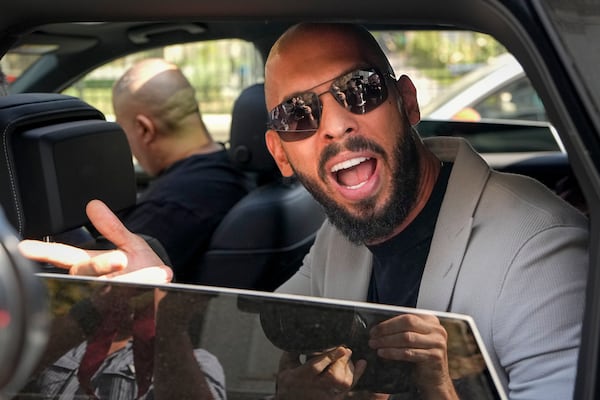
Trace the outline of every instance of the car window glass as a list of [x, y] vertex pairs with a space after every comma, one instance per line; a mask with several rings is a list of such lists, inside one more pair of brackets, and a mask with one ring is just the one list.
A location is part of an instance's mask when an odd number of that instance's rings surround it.
[[[478, 151], [485, 153], [559, 151], [562, 147], [549, 124], [544, 126], [530, 125], [531, 121], [547, 122], [544, 106], [519, 63], [498, 41], [488, 35], [467, 31], [380, 31], [374, 33], [391, 62], [397, 77], [406, 73], [416, 85], [422, 120], [477, 122], [492, 121], [521, 125], [514, 128], [503, 128], [495, 124], [478, 124], [476, 129], [470, 129], [466, 132], [458, 132], [455, 124], [444, 127], [434, 126], [446, 135], [451, 130], [453, 135], [465, 137]], [[435, 135], [430, 128], [431, 124], [420, 124], [423, 137]]]
[[[378, 323], [401, 314], [430, 314], [431, 311], [375, 304], [355, 303], [316, 298], [214, 288], [206, 286], [185, 286], [171, 285], [155, 286], [50, 274], [40, 274], [49, 293], [53, 329], [40, 364], [19, 394], [18, 398], [64, 398], [91, 388], [89, 377], [93, 375], [97, 393], [110, 394], [105, 398], [133, 398], [137, 388], [144, 395], [136, 398], [163, 398], [157, 393], [168, 389], [173, 399], [179, 387], [193, 388], [198, 399], [210, 398], [204, 391], [210, 390], [213, 399], [268, 399], [275, 395], [275, 378], [283, 353], [298, 353], [307, 358], [337, 346], [351, 348], [355, 360], [368, 360], [367, 368], [354, 387], [355, 390], [413, 396], [416, 392], [412, 364], [400, 361], [381, 360], [368, 345], [369, 330]], [[466, 315], [438, 312], [437, 316], [448, 333], [448, 354], [451, 376], [461, 398], [483, 400], [505, 399], [504, 394], [479, 332], [472, 319]], [[67, 334], [66, 330], [75, 320], [89, 339]], [[107, 335], [116, 339], [110, 349], [101, 346]], [[102, 311], [89, 312], [92, 304], [102, 304]], [[102, 361], [92, 364], [92, 353]], [[202, 371], [201, 378], [195, 378], [194, 371]], [[143, 385], [143, 377], [149, 377], [150, 384]], [[137, 349], [145, 349], [142, 357]], [[302, 393], [293, 393], [302, 398]]]
[[78, 97], [94, 106], [104, 113], [108, 120], [114, 120], [112, 104], [112, 85], [130, 66], [140, 59], [151, 57], [160, 57], [178, 65], [197, 91], [196, 95], [204, 121], [214, 139], [225, 143], [229, 137], [230, 116], [234, 101], [243, 89], [255, 83], [262, 82], [264, 74], [263, 61], [252, 43], [234, 39], [228, 39], [173, 45], [134, 54], [113, 61], [94, 70], [65, 90], [63, 93]]
[[490, 119], [536, 120], [543, 121], [547, 120], [546, 114], [541, 100], [533, 88], [529, 80], [524, 76], [513, 82], [508, 83], [503, 87], [491, 93], [486, 97], [474, 104], [472, 108], [483, 118]]
[[22, 46], [13, 50], [0, 59], [0, 68], [5, 75], [6, 79], [9, 84], [19, 78], [24, 71], [40, 59], [42, 52], [35, 51], [33, 46]]
[[[407, 74], [416, 85], [422, 119], [470, 121], [494, 120], [513, 121], [547, 121], [544, 106], [518, 62], [500, 43], [490, 36], [477, 32], [440, 30], [436, 31], [383, 30], [372, 32], [388, 56], [397, 76]], [[113, 61], [94, 70], [66, 89], [64, 93], [76, 96], [100, 109], [110, 121], [114, 119], [111, 101], [111, 88], [115, 80], [134, 62], [145, 57], [162, 57], [179, 65], [195, 87], [203, 118], [212, 136], [220, 142], [228, 142], [233, 101], [245, 87], [264, 80], [263, 61], [252, 43], [229, 39], [172, 45], [130, 55]], [[539, 151], [540, 142], [545, 149], [563, 148], [549, 128], [540, 136], [539, 129], [535, 134], [536, 147], [528, 145], [533, 142], [528, 136], [515, 143], [513, 135], [485, 132], [485, 139], [472, 136], [467, 138], [479, 151], [479, 142], [498, 143], [497, 147], [485, 147], [486, 152], [505, 152], [507, 147], [522, 152]], [[17, 78], [21, 72], [47, 50], [22, 46], [12, 50], [4, 59], [2, 66], [10, 82]], [[527, 134], [527, 129], [518, 134]]]

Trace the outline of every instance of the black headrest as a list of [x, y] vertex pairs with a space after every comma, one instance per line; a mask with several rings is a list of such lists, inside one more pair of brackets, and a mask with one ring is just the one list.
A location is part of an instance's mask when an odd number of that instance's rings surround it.
[[267, 149], [264, 136], [267, 128], [268, 114], [266, 108], [264, 89], [264, 84], [260, 83], [249, 87], [243, 90], [234, 104], [232, 115], [230, 138], [230, 155], [233, 162], [237, 167], [245, 171], [252, 172], [264, 177], [279, 177], [280, 173], [272, 157]]
[[103, 114], [86, 103], [74, 97], [57, 94], [17, 94], [0, 98], [0, 181], [1, 189], [0, 201], [8, 219], [22, 237], [33, 238], [58, 234], [86, 224], [85, 206], [89, 200], [96, 198], [103, 200], [115, 211], [135, 204], [136, 196], [135, 178], [131, 153], [125, 136], [119, 125], [105, 120]]

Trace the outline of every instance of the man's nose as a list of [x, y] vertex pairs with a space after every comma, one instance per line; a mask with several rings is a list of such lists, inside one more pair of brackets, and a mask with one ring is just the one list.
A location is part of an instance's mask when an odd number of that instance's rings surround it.
[[357, 131], [358, 127], [358, 122], [355, 114], [352, 113], [337, 101], [332, 93], [327, 93], [321, 95], [320, 100], [322, 105], [321, 118], [319, 129], [320, 135], [328, 141], [340, 138], [347, 134]]

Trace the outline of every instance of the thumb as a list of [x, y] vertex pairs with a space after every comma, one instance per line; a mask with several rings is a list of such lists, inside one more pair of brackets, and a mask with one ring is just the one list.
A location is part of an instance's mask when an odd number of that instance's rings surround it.
[[104, 202], [94, 199], [89, 202], [86, 207], [86, 212], [91, 222], [101, 235], [111, 242], [118, 248], [126, 247], [136, 236], [128, 230], [114, 213], [109, 208]]
[[[171, 280], [173, 276], [173, 272], [169, 267], [165, 266], [163, 262], [144, 239], [128, 230], [114, 213], [110, 210], [106, 204], [99, 200], [93, 200], [88, 203], [86, 209], [87, 215], [100, 234], [115, 245], [117, 248], [125, 253], [127, 258], [127, 269], [122, 271], [117, 270], [107, 275], [107, 277], [112, 277], [125, 273], [129, 273], [142, 268], [151, 267], [158, 267], [164, 270], [161, 272], [154, 270], [160, 276], [165, 276], [167, 281]], [[114, 258], [107, 258], [104, 261], [114, 264]], [[129, 276], [133, 278], [139, 274]]]

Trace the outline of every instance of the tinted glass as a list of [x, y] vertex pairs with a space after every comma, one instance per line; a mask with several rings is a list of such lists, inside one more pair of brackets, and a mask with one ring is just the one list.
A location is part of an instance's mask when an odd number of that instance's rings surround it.
[[[376, 323], [405, 312], [419, 313], [423, 311], [396, 307], [369, 305], [361, 303], [344, 303], [300, 297], [270, 295], [264, 293], [171, 284], [158, 288], [107, 281], [47, 274], [43, 277], [51, 298], [52, 334], [37, 373], [33, 375], [19, 398], [35, 398], [41, 394], [56, 396], [62, 393], [78, 393], [85, 397], [85, 387], [113, 398], [132, 398], [136, 390], [160, 399], [165, 393], [173, 397], [178, 390], [193, 389], [199, 398], [248, 399], [265, 399], [274, 394], [276, 374], [280, 357], [285, 351], [309, 354], [340, 345], [352, 348], [354, 357], [368, 360], [367, 370], [357, 384], [357, 388], [376, 392], [409, 393], [415, 388], [411, 378], [411, 364], [381, 360], [366, 344], [367, 331]], [[487, 355], [481, 351], [479, 336], [468, 317], [441, 313], [439, 318], [448, 332], [448, 353], [452, 377], [464, 399], [494, 399], [502, 397], [496, 391], [492, 372], [486, 366]], [[202, 371], [204, 379], [191, 379], [197, 371]], [[87, 346], [81, 332], [86, 332]]]
[[540, 121], [548, 121], [543, 104], [530, 82], [525, 76], [516, 81], [509, 83], [495, 91], [473, 105], [473, 109], [478, 113], [481, 118], [491, 119], [527, 120]]

